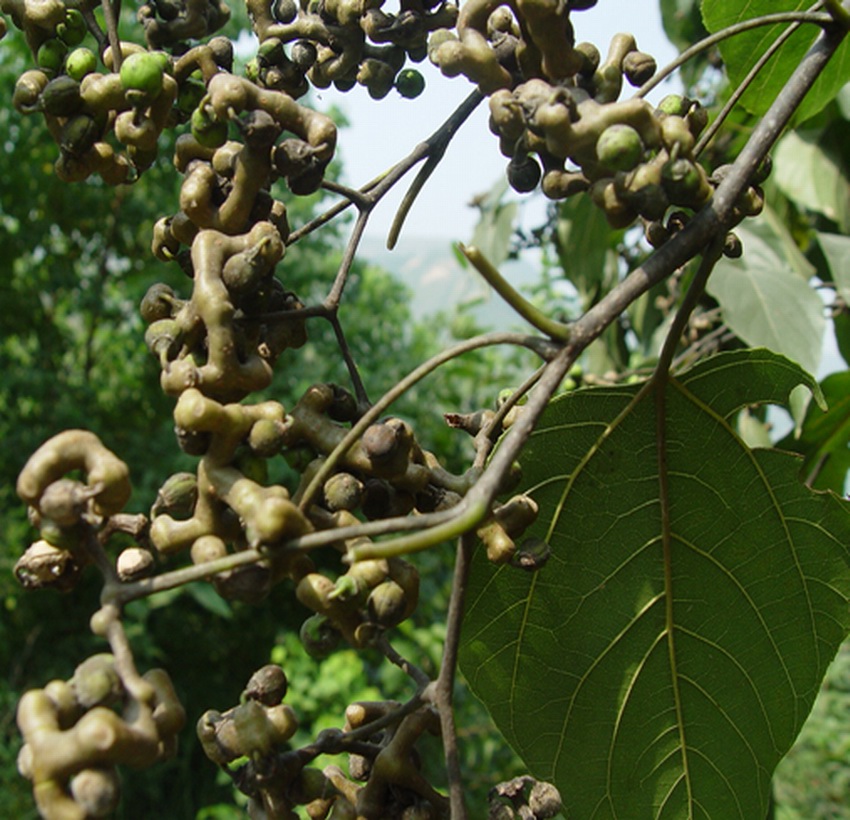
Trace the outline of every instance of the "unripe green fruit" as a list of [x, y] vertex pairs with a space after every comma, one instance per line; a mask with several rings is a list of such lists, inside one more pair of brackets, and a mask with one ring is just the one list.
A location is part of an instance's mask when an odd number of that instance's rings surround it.
[[686, 116], [692, 135], [696, 138], [702, 133], [708, 122], [708, 111], [698, 103], [693, 103], [689, 111]]
[[253, 58], [245, 64], [244, 70], [246, 78], [255, 83], [260, 79], [260, 69], [258, 59]]
[[424, 91], [425, 85], [425, 80], [422, 74], [415, 69], [404, 69], [396, 76], [395, 83], [395, 88], [402, 97], [412, 99], [417, 97]]
[[198, 495], [198, 488], [196, 474], [188, 472], [179, 472], [169, 477], [158, 490], [156, 499], [151, 510], [151, 519], [165, 512], [173, 517], [189, 517], [193, 512]]
[[60, 133], [59, 146], [63, 152], [75, 157], [85, 154], [100, 138], [101, 130], [93, 118], [85, 114], [79, 114], [67, 120]]
[[173, 289], [165, 283], [154, 283], [147, 291], [140, 304], [140, 314], [147, 325], [159, 320], [171, 318], [175, 295]]
[[354, 476], [348, 473], [338, 473], [330, 477], [325, 483], [323, 489], [326, 505], [331, 511], [348, 510], [354, 510], [359, 506], [362, 500], [364, 485]]
[[191, 77], [184, 81], [179, 90], [176, 105], [179, 111], [185, 116], [190, 116], [194, 110], [198, 107], [206, 92], [204, 82]]
[[79, 47], [70, 52], [67, 57], [65, 63], [65, 70], [68, 76], [75, 80], [80, 81], [87, 75], [94, 72], [97, 67], [97, 58], [94, 52], [85, 47]]
[[45, 87], [40, 97], [41, 108], [44, 112], [53, 116], [68, 117], [77, 112], [82, 107], [82, 101], [79, 82], [66, 75], [60, 75], [50, 81]]
[[147, 52], [137, 52], [129, 55], [123, 60], [120, 70], [120, 80], [124, 89], [140, 92], [150, 99], [154, 99], [161, 93], [162, 89], [164, 70], [163, 60], [157, 55]]
[[228, 129], [226, 122], [220, 122], [211, 118], [206, 112], [203, 106], [199, 106], [191, 115], [191, 133], [200, 145], [210, 148], [218, 148], [226, 142]]
[[684, 158], [669, 161], [662, 167], [662, 179], [664, 188], [672, 203], [689, 206], [696, 203], [702, 193], [703, 183], [702, 175], [694, 162]]
[[608, 168], [617, 171], [629, 171], [636, 167], [643, 155], [644, 145], [637, 131], [629, 125], [621, 124], [614, 124], [604, 130], [597, 141], [596, 152], [599, 162]]
[[38, 66], [48, 72], [57, 73], [61, 70], [67, 51], [67, 45], [57, 38], [51, 38], [42, 43], [37, 52], [36, 59]]
[[258, 49], [257, 56], [258, 63], [261, 68], [280, 64], [284, 58], [284, 53], [282, 41], [274, 36], [263, 41]]
[[664, 97], [658, 105], [657, 112], [667, 115], [684, 116], [687, 112], [689, 105], [688, 100], [681, 95], [677, 94], [671, 94]]
[[68, 8], [66, 12], [65, 20], [57, 26], [56, 31], [57, 37], [63, 41], [67, 46], [75, 46], [82, 42], [87, 32], [85, 20], [81, 12], [75, 8]]
[[367, 606], [370, 620], [384, 627], [395, 627], [403, 620], [406, 607], [406, 598], [405, 593], [401, 586], [394, 581], [388, 580], [375, 587], [369, 595]]
[[216, 535], [210, 534], [201, 537], [195, 540], [190, 549], [190, 556], [192, 561], [195, 565], [206, 563], [226, 557], [228, 553], [227, 547], [223, 540]]
[[41, 93], [48, 83], [49, 79], [47, 73], [38, 69], [31, 69], [20, 75], [15, 85], [12, 101], [15, 108], [19, 113], [31, 113], [37, 109]]
[[333, 627], [326, 617], [316, 613], [303, 622], [300, 631], [300, 639], [307, 653], [317, 661], [329, 656], [336, 649], [341, 639], [341, 635], [337, 629]]
[[233, 463], [236, 468], [247, 478], [258, 484], [266, 484], [268, 480], [268, 468], [267, 461], [263, 458], [256, 456], [252, 452], [243, 450], [238, 453]]
[[679, 156], [684, 157], [691, 155], [695, 142], [686, 119], [677, 115], [669, 115], [661, 121], [661, 135], [662, 143], [669, 152], [673, 152], [674, 146], [678, 146]]

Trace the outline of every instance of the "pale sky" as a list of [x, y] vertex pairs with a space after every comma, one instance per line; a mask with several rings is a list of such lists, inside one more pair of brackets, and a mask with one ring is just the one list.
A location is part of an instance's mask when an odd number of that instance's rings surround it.
[[[416, 100], [404, 100], [393, 91], [382, 101], [372, 101], [364, 88], [358, 86], [343, 96], [332, 91], [316, 92], [321, 100], [341, 106], [353, 125], [340, 133], [339, 144], [347, 183], [354, 186], [361, 185], [384, 170], [434, 131], [474, 87], [464, 78], [446, 79], [426, 60], [416, 67], [426, 76], [426, 91]], [[469, 241], [478, 213], [466, 205], [473, 196], [488, 190], [504, 175], [507, 161], [499, 152], [497, 138], [490, 133], [487, 124], [487, 106], [484, 102], [455, 137], [442, 162], [419, 197], [408, 219], [406, 230], [410, 235]], [[663, 34], [657, 0], [604, 0], [591, 10], [574, 13], [572, 17], [577, 40], [594, 42], [604, 57], [612, 35], [625, 31], [634, 33], [639, 48], [652, 54], [660, 67], [676, 56], [676, 51]], [[367, 236], [385, 238], [403, 190], [418, 170], [418, 165], [381, 204], [373, 213], [367, 231]], [[539, 195], [525, 207], [529, 220], [544, 211], [545, 203]], [[657, 91], [651, 98], [655, 100], [669, 91]], [[519, 201], [528, 201], [529, 197], [516, 196]]]

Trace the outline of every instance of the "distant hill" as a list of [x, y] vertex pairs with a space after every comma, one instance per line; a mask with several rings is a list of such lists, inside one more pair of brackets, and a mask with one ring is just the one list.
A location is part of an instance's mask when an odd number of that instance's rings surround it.
[[[462, 267], [455, 255], [450, 240], [432, 238], [403, 236], [395, 250], [388, 252], [382, 239], [375, 237], [365, 237], [360, 248], [362, 258], [389, 271], [411, 290], [413, 315], [418, 319], [465, 304], [473, 317], [486, 328], [512, 326], [521, 323], [511, 309], [496, 295], [471, 266]], [[521, 290], [535, 281], [539, 275], [533, 266], [524, 260], [506, 262], [500, 271], [514, 286]]]

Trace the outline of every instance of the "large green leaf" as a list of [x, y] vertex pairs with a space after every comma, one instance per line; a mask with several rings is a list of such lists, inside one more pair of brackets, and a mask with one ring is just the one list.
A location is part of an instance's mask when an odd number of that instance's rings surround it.
[[826, 326], [821, 299], [805, 280], [815, 270], [799, 252], [784, 228], [767, 208], [764, 214], [735, 228], [744, 245], [744, 255], [738, 259], [722, 259], [713, 271], [707, 287], [708, 291], [721, 305], [724, 322], [741, 338], [752, 346], [764, 346], [780, 352], [799, 363], [810, 372], [816, 371], [821, 357], [823, 336]]
[[[742, 98], [742, 103], [752, 114], [763, 115], [821, 31], [817, 26], [806, 24], [791, 36], [761, 71]], [[749, 0], [745, 3], [735, 0], [702, 0], [703, 19], [708, 30], [713, 33], [739, 22], [775, 12], [807, 10], [816, 4], [811, 0]], [[732, 86], [738, 86], [753, 66], [789, 24], [758, 27], [725, 40], [719, 45]], [[795, 122], [801, 122], [813, 116], [834, 99], [838, 91], [850, 78], [850, 41], [844, 41], [801, 104], [795, 115]]]
[[548, 539], [553, 554], [536, 575], [506, 566], [496, 569], [478, 551], [473, 566], [461, 656], [463, 674], [534, 775], [557, 783], [569, 818], [757, 820], [766, 816], [772, 771], [792, 743], [812, 705], [827, 666], [850, 627], [850, 511], [835, 495], [813, 493], [798, 482], [799, 459], [780, 451], [748, 449], [728, 423], [740, 408], [759, 401], [782, 402], [798, 382], [817, 390], [808, 375], [790, 361], [766, 350], [721, 354], [668, 383], [665, 389], [631, 386], [579, 390], [552, 401], [523, 453], [524, 487], [539, 503], [541, 515], [529, 534]]
[[787, 133], [779, 142], [774, 153], [774, 179], [781, 191], [799, 207], [820, 213], [837, 224], [842, 231], [850, 231], [850, 190], [846, 168], [836, 144], [836, 134], [830, 130], [801, 130]]

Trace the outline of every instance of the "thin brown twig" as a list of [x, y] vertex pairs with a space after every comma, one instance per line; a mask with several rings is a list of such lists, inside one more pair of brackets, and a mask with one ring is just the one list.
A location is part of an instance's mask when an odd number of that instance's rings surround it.
[[102, 0], [102, 7], [108, 40], [111, 52], [112, 68], [112, 72], [119, 72], [123, 59], [118, 31], [118, 21], [115, 8], [110, 0]]
[[756, 62], [731, 95], [715, 118], [701, 135], [693, 150], [694, 156], [699, 156], [722, 126], [728, 116], [764, 67], [776, 53], [801, 26], [801, 22], [795, 22], [788, 26], [774, 41]]
[[458, 541], [451, 593], [447, 616], [447, 628], [440, 672], [432, 688], [434, 704], [439, 712], [445, 761], [449, 785], [449, 795], [452, 820], [466, 820], [467, 815], [464, 799], [464, 793], [457, 734], [454, 717], [453, 698], [465, 602], [472, 556], [476, 540], [474, 533], [465, 533]]
[[832, 21], [831, 15], [811, 12], [781, 12], [773, 14], [765, 15], [740, 22], [709, 35], [683, 51], [673, 60], [660, 70], [635, 93], [635, 97], [644, 97], [664, 80], [689, 60], [724, 40], [758, 27], [787, 22], [806, 22], [818, 25], [822, 27], [829, 25]]

